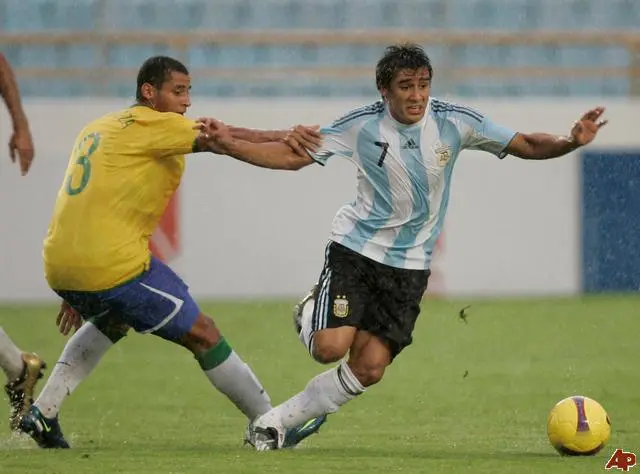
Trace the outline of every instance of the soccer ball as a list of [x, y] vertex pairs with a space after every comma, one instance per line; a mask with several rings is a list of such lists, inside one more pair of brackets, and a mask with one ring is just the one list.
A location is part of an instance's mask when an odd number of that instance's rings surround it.
[[547, 426], [548, 438], [555, 449], [562, 455], [583, 456], [596, 454], [603, 448], [610, 437], [611, 425], [608, 415], [602, 406], [595, 400], [582, 396], [573, 396], [562, 400], [555, 405], [549, 415]]

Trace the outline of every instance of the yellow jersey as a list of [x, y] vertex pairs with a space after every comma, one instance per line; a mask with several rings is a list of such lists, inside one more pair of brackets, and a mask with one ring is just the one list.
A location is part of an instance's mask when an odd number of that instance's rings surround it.
[[149, 267], [150, 261], [149, 241], [171, 197], [180, 183], [185, 164], [184, 155], [192, 152], [199, 131], [194, 129], [195, 122], [177, 113], [159, 112], [147, 107], [137, 105], [123, 111], [106, 115], [88, 124], [78, 135], [71, 153], [65, 178], [57, 197], [53, 215], [44, 244], [43, 256], [46, 278], [51, 288], [58, 290], [94, 291], [110, 289], [137, 276]]

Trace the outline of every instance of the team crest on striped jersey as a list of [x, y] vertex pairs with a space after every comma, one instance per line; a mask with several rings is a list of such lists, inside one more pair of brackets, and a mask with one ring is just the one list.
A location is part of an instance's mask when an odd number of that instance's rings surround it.
[[442, 144], [443, 143], [439, 143], [434, 146], [433, 150], [437, 157], [439, 166], [445, 166], [450, 159], [452, 155], [452, 151], [450, 146]]
[[349, 302], [345, 295], [338, 295], [335, 299], [333, 305], [333, 311], [335, 316], [339, 318], [344, 318], [348, 316], [349, 312]]

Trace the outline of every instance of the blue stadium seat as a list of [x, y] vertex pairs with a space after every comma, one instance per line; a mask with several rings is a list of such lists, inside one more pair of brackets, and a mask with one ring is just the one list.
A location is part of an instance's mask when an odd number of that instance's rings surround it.
[[32, 68], [56, 68], [58, 64], [57, 60], [56, 47], [49, 45], [24, 45], [20, 50], [18, 63], [21, 67]]
[[22, 94], [28, 96], [49, 98], [70, 97], [83, 97], [92, 95], [96, 96], [96, 91], [91, 83], [83, 80], [74, 80], [51, 78], [34, 78], [21, 81], [20, 85]]
[[9, 62], [11, 64], [15, 67], [22, 67], [22, 61], [21, 54], [23, 46], [15, 44], [11, 44], [2, 48], [2, 52], [6, 58]]
[[497, 9], [495, 0], [450, 0], [448, 7], [448, 24], [451, 28], [476, 30], [489, 29], [497, 29], [496, 13]]
[[353, 57], [353, 46], [345, 45], [333, 45], [331, 46], [322, 46], [317, 48], [317, 63], [320, 65], [325, 65], [342, 66], [349, 65]]
[[559, 61], [559, 57], [558, 48], [551, 46], [511, 46], [509, 49], [509, 67], [548, 67], [557, 65]]
[[609, 11], [608, 19], [604, 22], [606, 26], [612, 28], [622, 28], [636, 31], [640, 30], [640, 3], [636, 0], [618, 0], [613, 2], [612, 1], [609, 9], [606, 8], [607, 4], [603, 3], [599, 4], [600, 9]]
[[283, 28], [308, 29], [335, 29], [344, 28], [346, 23], [345, 10], [346, 2], [343, 0], [321, 0], [311, 1], [289, 0], [288, 17]]
[[8, 32], [31, 32], [41, 30], [45, 28], [38, 8], [40, 2], [36, 1], [27, 2], [22, 0], [5, 0], [5, 8], [4, 13], [6, 17], [4, 20]]
[[[523, 31], [550, 30], [640, 30], [640, 0], [275, 0], [0, 0], [0, 29], [9, 32], [105, 30], [151, 30], [160, 31], [266, 29], [282, 31], [288, 29], [362, 29], [389, 28]], [[297, 78], [286, 84], [281, 81], [236, 82], [230, 79], [194, 81], [200, 94], [230, 96], [254, 95], [263, 96], [305, 94], [319, 97], [351, 95], [375, 95], [374, 66], [384, 49], [383, 44], [318, 46], [312, 45], [277, 45], [237, 46], [206, 44], [194, 45], [182, 53], [154, 44], [109, 46], [103, 59], [103, 49], [94, 45], [72, 44], [55, 46], [39, 45], [7, 45], [3, 51], [12, 63], [19, 67], [74, 68], [111, 67], [137, 68], [150, 55], [166, 54], [182, 58], [190, 68], [216, 68], [354, 66], [371, 68], [371, 77], [359, 80], [327, 81], [317, 78]], [[424, 44], [436, 71], [435, 90], [466, 95], [506, 96], [533, 95], [625, 95], [630, 87], [626, 77], [580, 78], [570, 81], [535, 78], [495, 79], [470, 78], [469, 82], [455, 87], [437, 79], [442, 66], [502, 68], [507, 67], [628, 67], [630, 60], [628, 51], [622, 47], [604, 46], [462, 46], [450, 47]], [[46, 87], [42, 81], [30, 81], [24, 87], [24, 94], [91, 94], [90, 87], [62, 79], [49, 89], [38, 92], [40, 87]], [[131, 96], [129, 82], [109, 84], [107, 93]]]
[[581, 30], [597, 29], [604, 19], [601, 17], [597, 17], [592, 10], [594, 2], [590, 0], [563, 0], [561, 3], [554, 0], [545, 0], [545, 11], [543, 24], [545, 28], [556, 30], [565, 30], [569, 29], [583, 31]]
[[401, 3], [398, 13], [398, 18], [399, 22], [398, 27], [405, 27], [415, 29], [439, 29], [447, 27], [447, 3], [440, 0], [411, 0], [406, 7]]
[[356, 30], [376, 28], [390, 28], [395, 26], [393, 17], [389, 17], [385, 18], [385, 10], [383, 1], [367, 0], [346, 2], [343, 7], [343, 27], [352, 30]]
[[156, 55], [169, 55], [186, 61], [186, 58], [181, 58], [179, 53], [161, 45], [117, 45], [109, 48], [107, 52], [107, 66], [111, 66], [123, 68], [138, 68], [148, 57]]
[[[208, 29], [209, 27], [205, 21], [205, 13], [207, 9], [207, 3], [200, 0], [181, 0], [175, 2], [174, 6], [165, 7], [157, 2], [153, 2], [156, 6], [156, 21], [155, 28], [163, 30], [186, 30], [198, 28]], [[211, 8], [215, 7], [215, 2], [209, 2]]]
[[51, 27], [56, 29], [75, 30], [92, 30], [100, 26], [100, 13], [96, 0], [74, 0], [72, 1], [50, 1], [47, 9], [53, 14], [49, 17], [44, 9], [42, 13], [45, 18], [45, 22], [51, 21]]
[[202, 13], [203, 29], [207, 29], [212, 31], [233, 29], [238, 27], [238, 21], [236, 17], [234, 2], [229, 1], [219, 0], [213, 6], [213, 2], [205, 2], [203, 11]]
[[71, 45], [61, 45], [55, 48], [56, 54], [55, 59], [56, 63], [56, 67], [72, 68], [77, 69], [82, 69], [95, 68], [100, 66], [99, 53], [96, 47], [92, 45], [73, 44]]
[[481, 45], [476, 46], [461, 46], [452, 48], [452, 58], [457, 66], [476, 67], [503, 67], [509, 64], [510, 51], [508, 47], [496, 47]]

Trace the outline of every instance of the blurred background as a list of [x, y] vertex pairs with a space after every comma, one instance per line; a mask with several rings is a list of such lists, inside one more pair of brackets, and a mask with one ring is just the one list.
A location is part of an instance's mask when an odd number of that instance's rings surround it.
[[[572, 122], [592, 106], [605, 105], [610, 122], [593, 145], [561, 159], [529, 164], [512, 157], [502, 161], [478, 152], [464, 152], [456, 168], [449, 215], [434, 264], [431, 294], [444, 296], [573, 295], [591, 291], [636, 291], [639, 287], [640, 194], [637, 188], [640, 166], [640, 137], [636, 130], [640, 89], [640, 0], [0, 0], [0, 48], [14, 67], [36, 141], [36, 160], [32, 173], [22, 180], [6, 160], [0, 162], [2, 242], [0, 300], [28, 300], [52, 298], [42, 278], [40, 250], [57, 189], [61, 182], [73, 138], [87, 121], [132, 103], [138, 66], [150, 55], [173, 55], [186, 63], [194, 78], [192, 116], [211, 115], [234, 124], [261, 128], [288, 127], [297, 123], [326, 124], [354, 107], [376, 100], [374, 66], [387, 44], [410, 40], [424, 46], [435, 66], [434, 95], [475, 107], [496, 121], [518, 131], [569, 132]], [[225, 158], [193, 157], [180, 190], [154, 240], [154, 251], [173, 263], [199, 297], [288, 297], [302, 293], [317, 279], [333, 215], [342, 204], [354, 198], [354, 167], [337, 160], [325, 169], [313, 167], [294, 174], [258, 170]], [[0, 141], [8, 141], [9, 123], [5, 114], [0, 114]]]
[[400, 39], [412, 40], [426, 46], [438, 69], [437, 93], [463, 97], [582, 96], [620, 97], [640, 94], [640, 46], [637, 35], [640, 24], [640, 2], [631, 0], [208, 0], [1, 0], [0, 5], [0, 47], [20, 71], [23, 93], [28, 96], [131, 96], [131, 75], [146, 57], [156, 54], [177, 55], [192, 67], [200, 94], [217, 97], [242, 96], [262, 97], [285, 96], [343, 97], [376, 95], [370, 71], [384, 45]]

